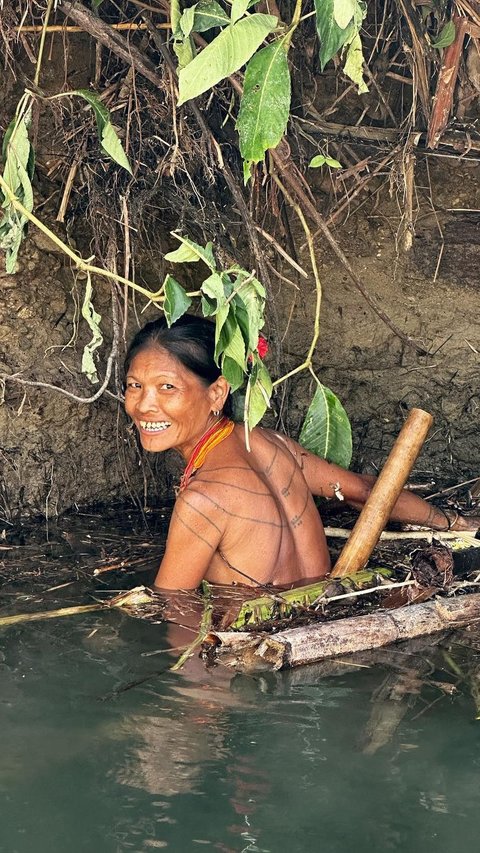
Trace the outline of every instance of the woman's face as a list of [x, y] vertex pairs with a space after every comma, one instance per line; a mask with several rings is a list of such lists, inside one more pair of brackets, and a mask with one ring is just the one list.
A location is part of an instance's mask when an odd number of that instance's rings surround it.
[[193, 449], [207, 428], [213, 423], [212, 410], [222, 408], [222, 401], [218, 402], [217, 381], [208, 386], [165, 350], [157, 347], [150, 347], [139, 352], [131, 362], [126, 379], [125, 408], [137, 427], [143, 449], [152, 452], [159, 452], [173, 448], [179, 451], [187, 460]]

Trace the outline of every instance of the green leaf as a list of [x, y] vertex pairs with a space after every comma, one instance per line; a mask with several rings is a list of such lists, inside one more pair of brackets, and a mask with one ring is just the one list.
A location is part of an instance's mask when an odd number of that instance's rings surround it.
[[340, 29], [345, 29], [352, 20], [354, 16], [356, 7], [356, 0], [334, 0], [333, 12], [334, 20]]
[[229, 345], [238, 327], [235, 315], [234, 307], [230, 304], [224, 304], [217, 309], [216, 315], [215, 348], [214, 358], [217, 365], [220, 361], [222, 355]]
[[437, 39], [432, 43], [432, 47], [439, 49], [445, 48], [449, 46], [454, 42], [456, 34], [456, 30], [454, 22], [451, 20], [445, 24], [440, 33]]
[[[13, 193], [29, 212], [33, 210], [33, 191], [31, 183], [31, 167], [33, 163], [33, 150], [29, 140], [28, 129], [30, 125], [31, 115], [31, 109], [21, 111], [20, 101], [15, 118], [8, 127], [3, 145], [3, 155], [5, 163], [3, 177]], [[0, 193], [1, 205], [4, 212], [0, 220], [0, 247], [5, 253], [5, 264], [7, 273], [15, 274], [18, 253], [28, 221], [27, 217], [15, 210], [10, 201]]]
[[124, 150], [121, 142], [110, 120], [110, 114], [108, 110], [101, 101], [96, 93], [85, 89], [78, 89], [66, 92], [54, 97], [78, 96], [87, 101], [94, 111], [100, 143], [103, 150], [112, 160], [132, 174], [132, 170], [126, 154]]
[[179, 105], [203, 93], [226, 77], [238, 70], [247, 62], [268, 34], [275, 28], [277, 20], [274, 16], [255, 13], [248, 17], [228, 26], [193, 59], [191, 63], [179, 72]]
[[165, 292], [164, 311], [168, 326], [169, 327], [179, 319], [188, 309], [192, 303], [192, 299], [187, 294], [183, 287], [171, 276], [167, 275], [165, 282]]
[[180, 22], [182, 14], [180, 4], [180, 0], [171, 0], [170, 7], [170, 13], [172, 32], [174, 39], [181, 38], [182, 34], [180, 26]]
[[217, 306], [226, 299], [225, 290], [223, 280], [219, 273], [214, 273], [206, 279], [205, 279], [201, 286], [202, 293], [211, 298], [217, 300]]
[[367, 86], [363, 78], [363, 66], [364, 60], [360, 35], [356, 33], [348, 47], [347, 56], [344, 67], [345, 74], [357, 85], [359, 95], [369, 91]]
[[261, 420], [270, 404], [270, 399], [272, 391], [272, 382], [268, 372], [257, 355], [256, 362], [255, 380], [253, 375], [249, 378], [250, 392], [247, 396], [248, 400], [248, 410], [246, 414], [249, 429], [253, 429]]
[[330, 168], [336, 168], [334, 169], [342, 168], [342, 164], [337, 160], [324, 155], [315, 155], [309, 163], [309, 167], [314, 168], [318, 168], [324, 165], [328, 165]]
[[242, 386], [244, 381], [244, 372], [243, 368], [239, 366], [237, 362], [228, 356], [223, 356], [222, 361], [222, 374], [231, 386], [231, 391], [234, 392]]
[[[264, 326], [265, 291], [258, 281], [255, 279], [241, 287], [235, 297], [236, 313], [236, 317], [242, 332], [248, 352], [253, 352], [256, 348], [258, 340], [259, 332]], [[258, 292], [255, 282], [262, 288], [262, 292]], [[236, 290], [239, 286], [238, 281], [234, 283]], [[245, 277], [248, 275], [244, 272]]]
[[249, 4], [249, 0], [232, 0], [231, 9], [231, 22], [234, 23], [238, 20], [242, 18], [247, 10]]
[[99, 135], [100, 139], [104, 127], [110, 120], [110, 113], [99, 98], [97, 94], [87, 89], [77, 89], [62, 94], [62, 96], [72, 95], [76, 95], [81, 97], [88, 102], [94, 111]]
[[188, 65], [195, 57], [195, 50], [192, 38], [189, 36], [182, 40], [175, 40], [173, 43], [173, 49], [178, 61], [178, 70], [180, 70]]
[[101, 145], [106, 154], [119, 165], [132, 174], [132, 170], [128, 159], [118, 136], [111, 123], [107, 122], [104, 127], [101, 136]]
[[185, 37], [188, 37], [192, 31], [194, 24], [196, 6], [196, 4], [184, 10], [180, 19], [179, 25], [182, 32]]
[[316, 20], [316, 25], [318, 34], [320, 41], [320, 50], [319, 54], [321, 70], [323, 70], [326, 65], [354, 33], [354, 24], [350, 23], [346, 28], [339, 27], [335, 20], [334, 13], [334, 0], [315, 0]]
[[233, 328], [233, 333], [227, 346], [224, 347], [224, 355], [229, 357], [233, 360], [244, 370], [246, 357], [245, 344], [240, 328], [236, 321]]
[[212, 249], [212, 243], [210, 242], [204, 247], [175, 232], [171, 232], [174, 237], [183, 244], [178, 249], [168, 253], [164, 256], [166, 260], [176, 263], [191, 262], [196, 262], [201, 260], [214, 272], [216, 268], [216, 264]]
[[223, 26], [230, 24], [230, 19], [219, 3], [214, 0], [201, 0], [196, 5], [194, 25], [194, 31], [200, 33], [208, 30], [214, 27]]
[[92, 294], [92, 287], [90, 275], [88, 276], [86, 286], [84, 299], [81, 312], [93, 334], [91, 341], [84, 347], [81, 370], [85, 373], [92, 384], [96, 384], [99, 381], [93, 357], [93, 352], [103, 343], [103, 337], [100, 328], [101, 317], [96, 311], [91, 300]]
[[336, 396], [330, 389], [319, 383], [303, 424], [299, 439], [300, 443], [308, 450], [322, 458], [348, 468], [352, 454], [352, 440], [350, 423], [342, 405]]
[[263, 160], [266, 150], [276, 147], [284, 135], [289, 118], [291, 94], [291, 85], [289, 67], [283, 38], [269, 45], [256, 53], [248, 63], [245, 75], [244, 89], [236, 125], [239, 135], [241, 157], [250, 164]]

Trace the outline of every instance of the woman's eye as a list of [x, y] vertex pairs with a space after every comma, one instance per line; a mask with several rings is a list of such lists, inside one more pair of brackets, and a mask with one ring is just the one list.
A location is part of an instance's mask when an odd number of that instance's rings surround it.
[[161, 385], [161, 389], [164, 390], [170, 390], [174, 389], [174, 386], [172, 384], [168, 383], [165, 383]]
[[137, 389], [141, 387], [140, 383], [139, 383], [132, 380], [126, 383], [126, 389], [133, 388]]

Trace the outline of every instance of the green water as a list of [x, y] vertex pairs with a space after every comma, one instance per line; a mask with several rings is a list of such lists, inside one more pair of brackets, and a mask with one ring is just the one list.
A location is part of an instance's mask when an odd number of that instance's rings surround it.
[[[469, 853], [476, 849], [480, 800], [479, 726], [467, 681], [458, 682], [458, 692], [450, 697], [432, 681], [457, 682], [442, 655], [434, 646], [396, 652], [396, 672], [389, 667], [389, 652], [368, 668], [338, 667], [339, 674], [326, 676], [320, 666], [256, 677], [236, 676], [217, 669], [198, 675], [158, 673], [168, 662], [166, 628], [135, 620], [120, 612], [100, 613], [0, 629], [0, 853], [122, 853], [126, 851], [267, 851], [271, 853], [410, 851], [425, 853]], [[478, 651], [461, 652], [462, 666], [474, 669]], [[52, 596], [51, 606], [70, 603], [66, 596]], [[149, 679], [128, 690], [124, 687], [149, 675]]]

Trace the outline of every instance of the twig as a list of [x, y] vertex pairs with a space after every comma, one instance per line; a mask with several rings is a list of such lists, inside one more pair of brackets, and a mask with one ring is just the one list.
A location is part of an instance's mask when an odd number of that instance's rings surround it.
[[425, 497], [425, 500], [430, 500], [437, 497], [453, 492], [467, 485], [478, 482], [478, 478], [477, 477], [461, 482], [453, 486], [445, 488], [440, 491], [430, 494]]
[[186, 649], [175, 663], [170, 668], [171, 671], [177, 671], [182, 668], [186, 661], [191, 657], [194, 652], [204, 641], [211, 630], [212, 625], [213, 605], [211, 595], [211, 590], [208, 582], [203, 581], [202, 585], [204, 600], [204, 606], [199, 631], [192, 643]]
[[259, 225], [255, 224], [256, 230], [269, 242], [273, 245], [275, 249], [294, 269], [298, 271], [303, 278], [308, 279], [308, 274], [280, 245], [271, 234], [264, 230]]
[[[475, 535], [473, 532], [469, 533], [466, 531], [457, 532], [453, 531], [436, 531], [429, 529], [423, 530], [401, 531], [383, 531], [380, 536], [380, 541], [387, 541], [412, 540], [418, 539], [425, 540], [430, 542], [434, 539], [444, 541], [453, 540], [467, 536], [471, 538], [475, 539]], [[331, 527], [325, 527], [324, 530], [326, 536], [330, 538], [348, 539], [352, 532], [350, 529]]]
[[126, 62], [131, 65], [158, 88], [162, 90], [163, 80], [156, 72], [154, 64], [132, 44], [127, 42], [110, 26], [88, 9], [78, 0], [74, 3], [69, 0], [63, 0], [61, 9], [81, 27], [114, 53], [119, 56]]
[[41, 35], [34, 79], [34, 85], [38, 87], [44, 47], [47, 28], [48, 28], [48, 23], [54, 0], [48, 0], [45, 16], [43, 23], [41, 26]]
[[415, 580], [409, 580], [401, 582], [380, 584], [379, 586], [359, 590], [334, 596], [328, 596], [326, 590], [313, 602], [311, 606], [321, 603], [328, 603], [348, 598], [354, 598], [380, 591], [385, 591], [397, 588], [402, 588], [414, 585], [418, 585]]
[[[322, 288], [317, 265], [315, 254], [313, 238], [301, 208], [294, 200], [288, 192], [276, 173], [272, 174], [273, 179], [281, 191], [285, 198], [297, 214], [303, 227], [309, 248], [310, 260], [315, 281], [316, 289], [316, 299], [314, 319], [314, 331], [311, 343], [306, 357], [303, 363], [275, 381], [274, 380], [273, 387], [277, 386], [292, 376], [306, 369], [311, 369], [313, 353], [314, 353], [320, 333], [320, 314], [322, 295]], [[319, 382], [312, 370], [313, 377]]]
[[78, 168], [78, 161], [74, 161], [71, 165], [69, 171], [65, 184], [61, 202], [56, 218], [56, 221], [63, 223], [65, 218], [66, 211], [74, 182]]
[[[18, 33], [37, 33], [45, 31], [45, 33], [66, 32], [73, 33], [85, 32], [85, 28], [81, 26], [71, 25], [50, 25], [45, 27], [42, 25], [27, 25], [14, 27], [14, 31]], [[123, 23], [114, 23], [109, 25], [113, 30], [122, 31], [147, 30], [147, 26], [143, 23], [121, 22]], [[171, 29], [171, 22], [153, 24], [158, 29]]]

